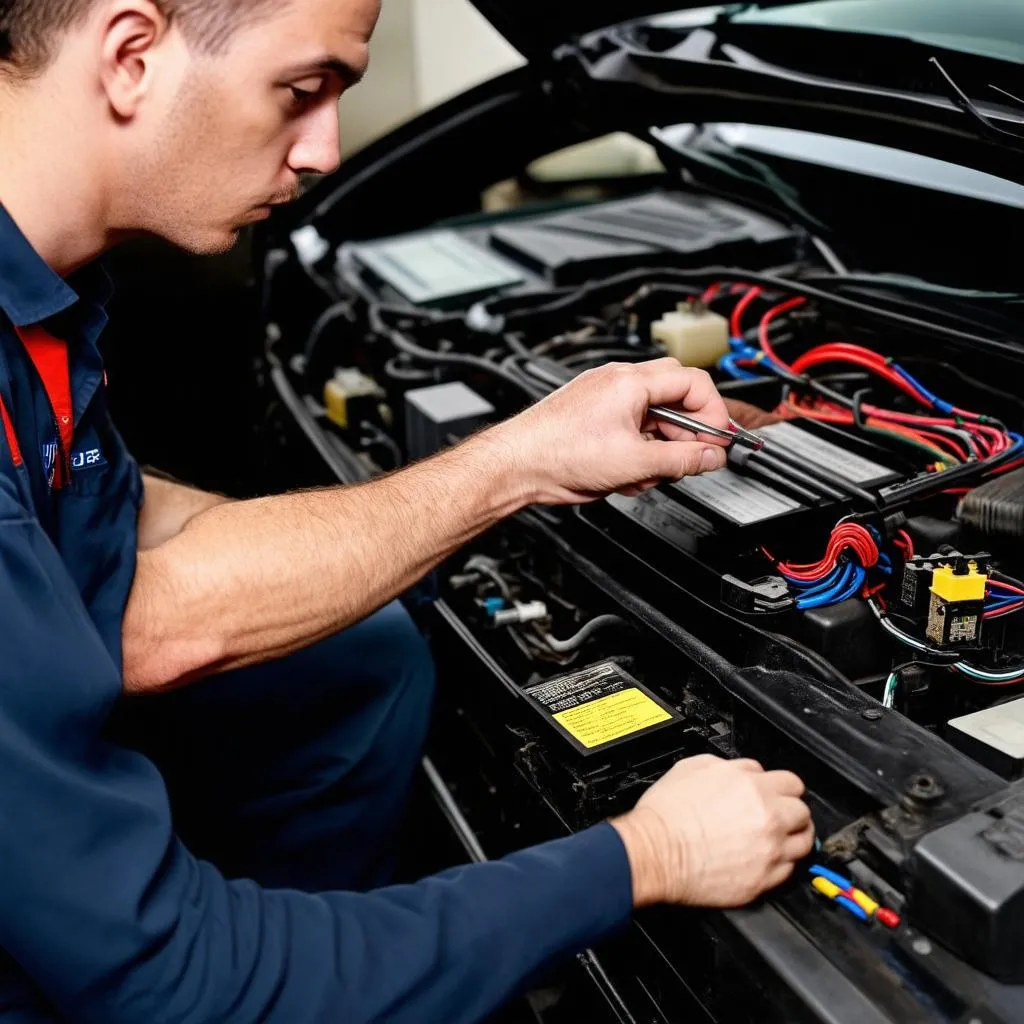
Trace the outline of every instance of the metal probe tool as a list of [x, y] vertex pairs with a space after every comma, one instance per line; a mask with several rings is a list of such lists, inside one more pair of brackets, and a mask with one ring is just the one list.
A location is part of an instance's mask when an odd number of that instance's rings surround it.
[[720, 438], [746, 447], [753, 451], [760, 451], [766, 444], [765, 439], [741, 427], [734, 421], [730, 419], [731, 430], [715, 427], [687, 415], [663, 406], [650, 406], [648, 412], [656, 418], [668, 422], [697, 434], [705, 434]]

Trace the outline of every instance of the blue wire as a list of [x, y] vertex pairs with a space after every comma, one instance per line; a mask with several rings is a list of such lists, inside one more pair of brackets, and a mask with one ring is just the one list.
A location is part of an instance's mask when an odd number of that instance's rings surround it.
[[843, 570], [840, 580], [831, 587], [823, 589], [819, 588], [812, 592], [806, 593], [797, 599], [797, 607], [802, 610], [821, 607], [837, 603], [854, 595], [858, 590], [864, 578], [865, 572], [860, 566], [847, 562]]
[[869, 915], [858, 905], [847, 897], [842, 895], [838, 895], [834, 898], [833, 902], [842, 906], [856, 917], [866, 923], [869, 919]]
[[740, 367], [736, 365], [736, 361], [741, 357], [734, 353], [720, 357], [718, 368], [734, 379], [741, 380], [751, 380], [758, 379], [760, 375]]
[[938, 410], [947, 414], [951, 414], [954, 407], [949, 403], [939, 398], [925, 387], [901, 367], [896, 364], [891, 364], [891, 368], [917, 391], [931, 405]]
[[809, 869], [809, 873], [813, 876], [819, 876], [824, 878], [836, 885], [843, 890], [848, 890], [854, 887], [851, 880], [821, 865], [812, 865]]
[[811, 596], [817, 593], [829, 590], [840, 583], [843, 570], [840, 566], [829, 572], [826, 576], [816, 580], [800, 580], [787, 577], [790, 585], [802, 591], [802, 596]]

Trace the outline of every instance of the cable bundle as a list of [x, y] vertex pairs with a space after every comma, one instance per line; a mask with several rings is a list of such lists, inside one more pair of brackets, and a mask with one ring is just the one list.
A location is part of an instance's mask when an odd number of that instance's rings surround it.
[[[852, 426], [908, 445], [931, 457], [927, 468], [935, 473], [961, 464], [987, 462], [989, 473], [1003, 473], [1024, 464], [1024, 439], [991, 417], [955, 406], [936, 395], [902, 367], [871, 349], [839, 341], [815, 347], [788, 364], [776, 353], [769, 335], [773, 324], [786, 313], [806, 305], [806, 298], [793, 297], [775, 304], [762, 315], [758, 327], [758, 349], [745, 342], [743, 332], [743, 317], [754, 301], [765, 294], [763, 288], [750, 286], [736, 305], [730, 321], [732, 351], [720, 361], [719, 368], [733, 376], [749, 379], [760, 375], [752, 370], [766, 370], [783, 378], [791, 386], [777, 413], [789, 418], [804, 417], [842, 426]], [[809, 371], [827, 365], [844, 365], [859, 368], [880, 379], [924, 409], [921, 413], [901, 412], [865, 402], [866, 388], [851, 399], [816, 381]], [[791, 389], [805, 389], [809, 393], [799, 395]]]
[[992, 571], [986, 587], [986, 599], [984, 615], [984, 620], [1003, 617], [1021, 610], [1024, 606], [1024, 589], [1019, 582], [998, 572]]
[[778, 571], [798, 594], [796, 604], [798, 609], [805, 610], [839, 603], [866, 590], [868, 570], [877, 568], [888, 575], [892, 570], [891, 558], [879, 550], [877, 533], [861, 525], [850, 521], [841, 523], [833, 530], [824, 556], [818, 562], [809, 564], [795, 564], [776, 560], [765, 549], [764, 554], [774, 562]]

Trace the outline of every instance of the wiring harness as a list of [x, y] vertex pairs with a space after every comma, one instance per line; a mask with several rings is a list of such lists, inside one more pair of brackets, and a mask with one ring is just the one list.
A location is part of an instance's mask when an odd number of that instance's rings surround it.
[[874, 570], [886, 577], [892, 575], [893, 565], [891, 557], [879, 550], [879, 534], [876, 529], [849, 521], [838, 524], [832, 533], [825, 553], [819, 561], [811, 564], [793, 564], [776, 559], [765, 548], [761, 550], [796, 593], [797, 609], [806, 610], [838, 603], [858, 595], [868, 596], [885, 585], [884, 581], [872, 587], [868, 584], [869, 571]]
[[[896, 362], [864, 346], [842, 342], [819, 345], [801, 354], [790, 364], [779, 355], [772, 341], [771, 328], [778, 319], [807, 305], [807, 298], [772, 296], [759, 286], [733, 286], [727, 294], [741, 294], [730, 315], [730, 352], [719, 361], [719, 370], [735, 379], [755, 379], [766, 374], [781, 377], [785, 383], [784, 398], [776, 412], [787, 419], [806, 418], [850, 428], [907, 446], [929, 459], [924, 470], [935, 474], [958, 467], [970, 467], [974, 478], [1008, 472], [1024, 464], [1024, 438], [991, 416], [958, 407], [935, 394]], [[823, 368], [844, 368], [867, 372], [917, 408], [907, 411], [867, 402], [868, 387], [848, 397], [817, 378]], [[757, 324], [757, 347], [744, 338], [744, 318], [758, 299], [773, 299]], [[709, 302], [719, 295], [723, 285], [715, 283], [703, 293]], [[959, 474], [958, 483], [967, 474]]]

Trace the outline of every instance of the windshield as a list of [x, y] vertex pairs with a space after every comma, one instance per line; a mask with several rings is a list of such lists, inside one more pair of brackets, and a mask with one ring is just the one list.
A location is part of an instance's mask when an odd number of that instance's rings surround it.
[[731, 20], [738, 24], [785, 25], [904, 37], [922, 43], [996, 59], [1024, 62], [1024, 0], [803, 0], [805, 2], [763, 6], [752, 4], [732, 14]]

